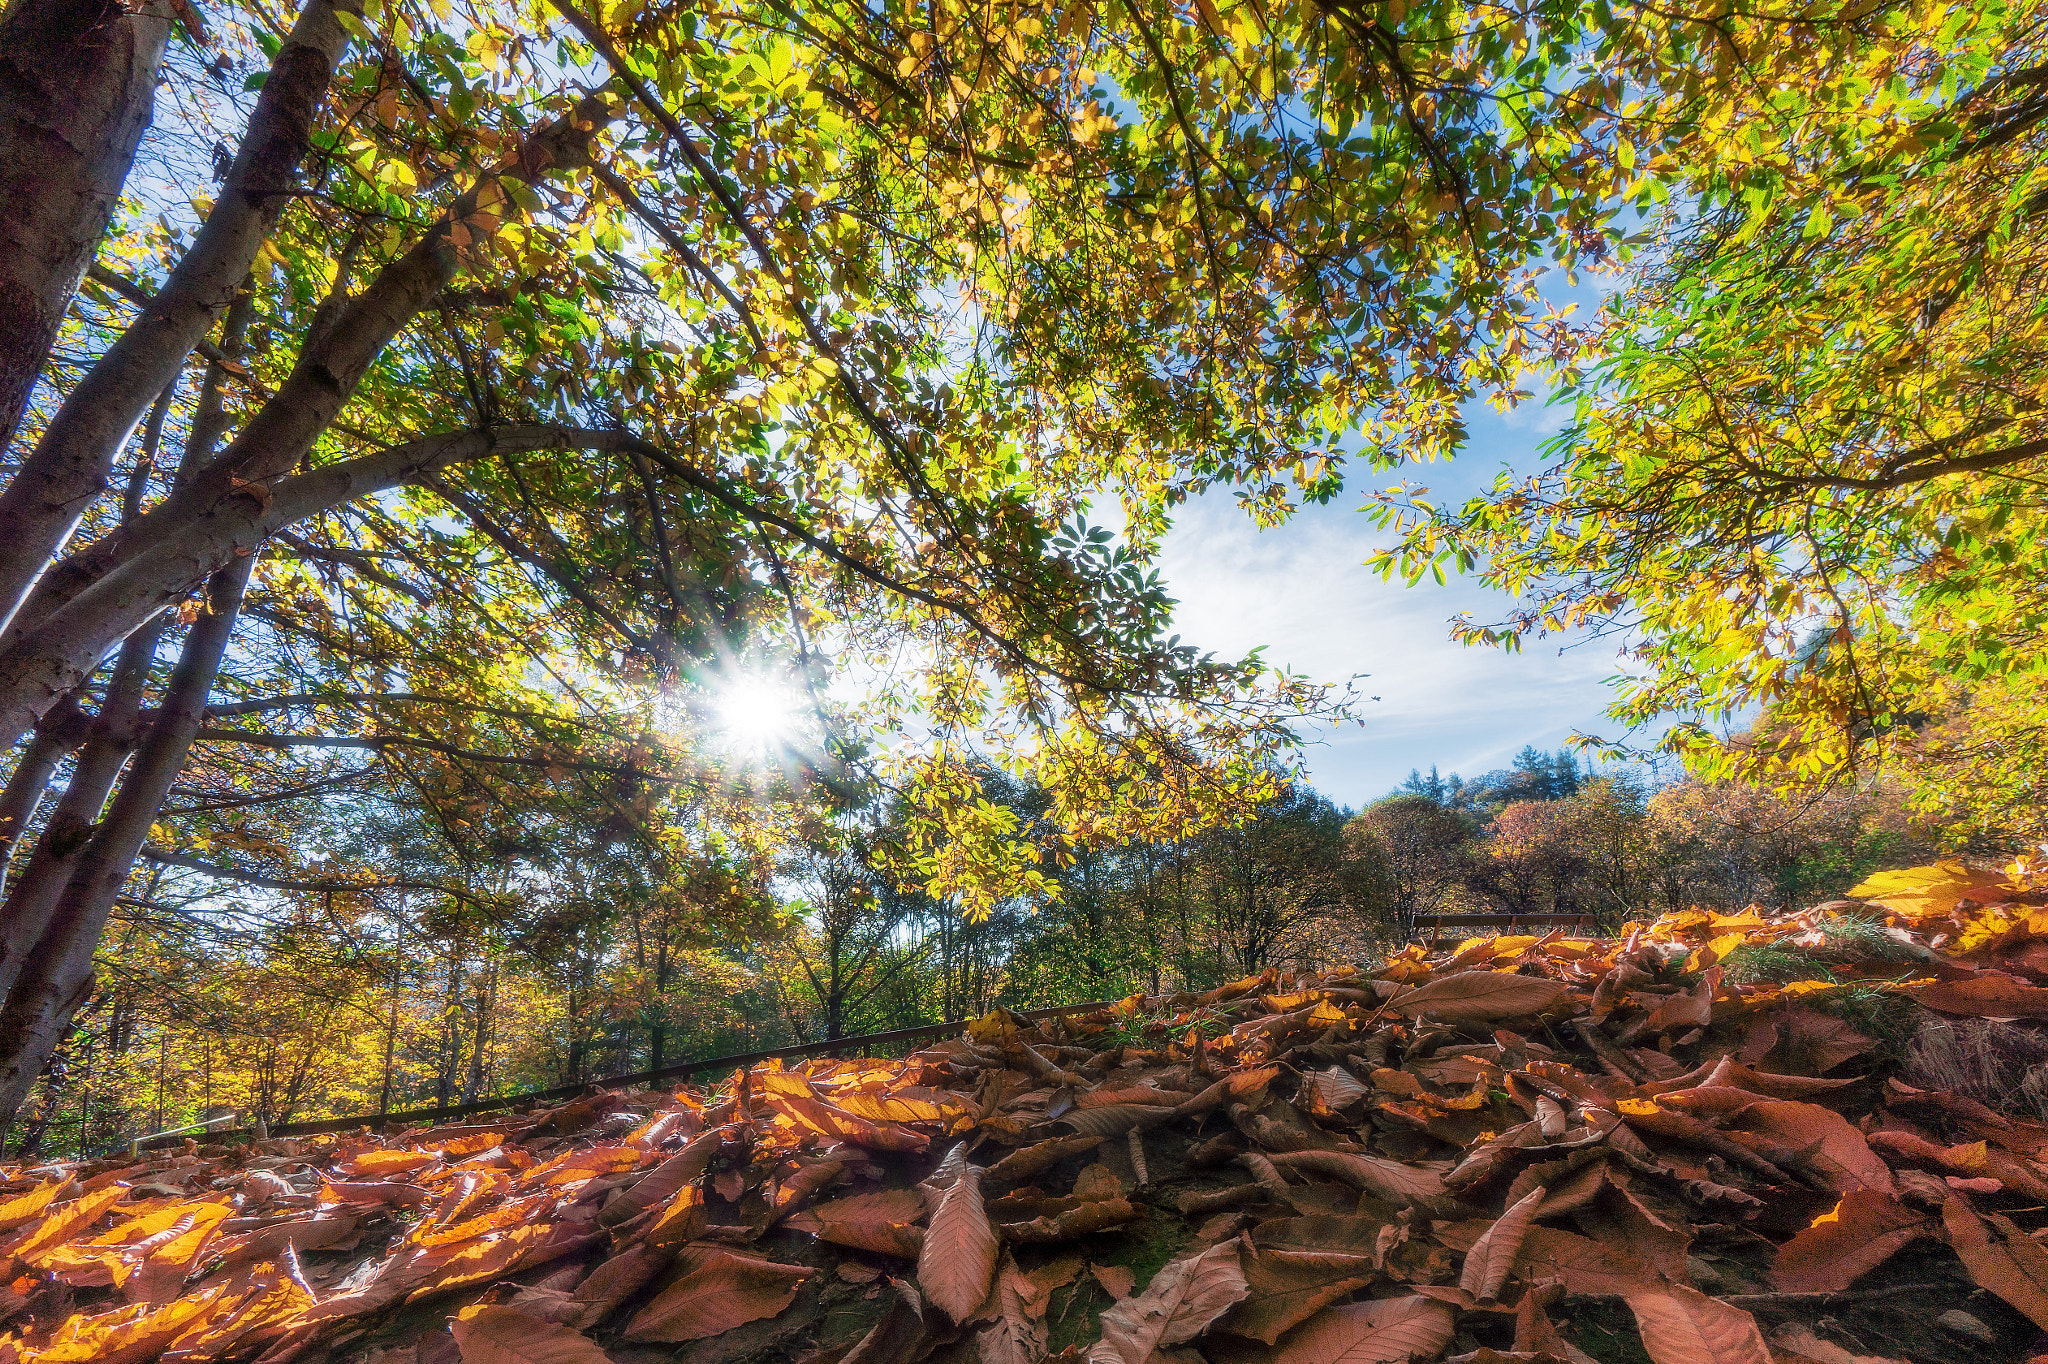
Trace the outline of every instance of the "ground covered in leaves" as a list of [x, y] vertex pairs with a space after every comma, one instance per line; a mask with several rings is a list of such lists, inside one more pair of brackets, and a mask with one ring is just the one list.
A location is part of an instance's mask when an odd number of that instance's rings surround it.
[[1305, 977], [1276, 973], [1037, 1025], [1000, 1011], [905, 1061], [829, 1061], [740, 1072], [714, 1090], [612, 1092], [483, 1124], [0, 1169], [0, 1245], [12, 1284], [0, 1292], [0, 1364], [164, 1360], [360, 1361], [364, 1364], [1035, 1363], [1382, 1364], [1447, 1357], [1465, 1364], [1861, 1364], [1900, 1359], [1955, 1364], [2048, 1357], [2048, 893], [1951, 865], [1881, 878], [1869, 895], [1783, 918], [1691, 912], [1631, 926], [1617, 939], [1496, 937]]

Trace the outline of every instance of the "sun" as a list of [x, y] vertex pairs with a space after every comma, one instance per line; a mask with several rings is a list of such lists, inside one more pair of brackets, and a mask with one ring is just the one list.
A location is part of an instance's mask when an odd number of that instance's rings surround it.
[[803, 705], [800, 698], [786, 686], [772, 679], [754, 676], [733, 678], [721, 686], [711, 703], [712, 717], [725, 740], [734, 748], [755, 751], [776, 747], [787, 741], [800, 726]]

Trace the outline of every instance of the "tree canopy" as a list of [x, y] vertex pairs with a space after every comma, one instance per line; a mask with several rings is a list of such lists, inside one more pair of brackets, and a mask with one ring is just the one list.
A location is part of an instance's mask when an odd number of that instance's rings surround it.
[[[1910, 776], [1922, 809], [1961, 836], [2040, 837], [2048, 830], [2040, 788], [2047, 609], [2041, 479], [2048, 466], [2042, 378], [2044, 312], [2048, 38], [2038, 4], [1872, 7], [1803, 45], [1811, 79], [1785, 80], [1738, 118], [1702, 117], [1687, 133], [1669, 200], [1640, 233], [1640, 255], [1563, 378], [1570, 419], [1535, 476], [1503, 475], [1489, 492], [1454, 510], [1390, 492], [1377, 514], [1404, 534], [1381, 566], [1413, 575], [1457, 562], [1518, 599], [1505, 620], [1457, 626], [1473, 642], [1515, 645], [1534, 635], [1592, 629], [1634, 642], [1612, 715], [1634, 728], [1676, 720], [1661, 741], [1700, 771], [1798, 788], [1885, 768]], [[1778, 48], [1774, 34], [1746, 15], [1727, 19], [1725, 57], [1739, 62]]]

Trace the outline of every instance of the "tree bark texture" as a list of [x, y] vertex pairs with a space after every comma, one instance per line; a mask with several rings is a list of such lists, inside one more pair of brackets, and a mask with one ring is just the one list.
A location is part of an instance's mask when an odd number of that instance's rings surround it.
[[17, 0], [0, 23], [0, 453], [9, 447], [73, 295], [111, 219], [144, 131], [153, 117], [153, 94], [170, 27], [163, 7], [153, 3], [133, 12], [122, 0]]
[[4, 788], [0, 790], [0, 899], [8, 887], [13, 857], [50, 784], [58, 764], [85, 739], [89, 722], [79, 709], [74, 694], [43, 717]]

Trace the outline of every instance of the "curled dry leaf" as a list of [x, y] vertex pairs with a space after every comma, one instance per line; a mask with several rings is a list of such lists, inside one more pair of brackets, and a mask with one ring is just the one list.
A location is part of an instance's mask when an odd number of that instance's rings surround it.
[[1783, 1292], [1833, 1292], [1842, 1290], [1912, 1240], [1937, 1233], [1937, 1224], [1929, 1214], [1903, 1205], [1891, 1195], [1872, 1190], [1851, 1190], [1837, 1205], [1777, 1249], [1768, 1274], [1774, 1287]]
[[1088, 1264], [1088, 1272], [1111, 1298], [1120, 1301], [1131, 1296], [1135, 1286], [1135, 1273], [1127, 1267]]
[[1337, 1066], [1332, 1066], [1328, 1070], [1312, 1073], [1303, 1083], [1304, 1100], [1310, 1111], [1318, 1116], [1333, 1115], [1366, 1098], [1370, 1092], [1366, 1086], [1348, 1072]]
[[1085, 1202], [1080, 1206], [1051, 1217], [1041, 1217], [1030, 1221], [1005, 1225], [1002, 1230], [1003, 1239], [1018, 1243], [1055, 1243], [1116, 1227], [1145, 1217], [1144, 1208], [1119, 1197]]
[[647, 1173], [630, 1189], [607, 1204], [598, 1219], [605, 1225], [620, 1225], [646, 1209], [667, 1202], [685, 1186], [701, 1178], [710, 1161], [722, 1148], [731, 1132], [731, 1128], [718, 1128], [700, 1134], [688, 1142], [682, 1150]]
[[1035, 1364], [1046, 1353], [1047, 1329], [1043, 1320], [1044, 1304], [1033, 1282], [1020, 1273], [1014, 1263], [1006, 1258], [1000, 1268], [992, 1296], [995, 1320], [979, 1336], [976, 1343], [980, 1364]]
[[1522, 1242], [1546, 1196], [1546, 1191], [1540, 1184], [1506, 1210], [1467, 1252], [1460, 1279], [1460, 1286], [1482, 1304], [1496, 1300], [1516, 1262]]
[[1547, 1316], [1539, 1293], [1533, 1290], [1523, 1293], [1516, 1312], [1513, 1350], [1518, 1353], [1547, 1354], [1565, 1359], [1571, 1364], [1590, 1364], [1589, 1358], [1562, 1338]]
[[1929, 982], [1915, 991], [1914, 998], [1924, 1006], [1944, 1013], [1973, 1017], [2020, 1018], [2048, 1018], [2048, 989], [2026, 983], [2008, 974], [1997, 972], [1987, 972], [1981, 975], [1961, 980]]
[[1769, 1335], [1768, 1343], [1778, 1364], [1904, 1364], [1903, 1361], [1881, 1356], [1859, 1355], [1819, 1336], [1805, 1326], [1790, 1322], [1782, 1324]]
[[1577, 1234], [1543, 1226], [1533, 1226], [1523, 1235], [1515, 1271], [1526, 1283], [1554, 1279], [1561, 1281], [1568, 1293], [1601, 1296], [1623, 1296], [1655, 1284], [1658, 1277], [1650, 1267], [1621, 1247], [1608, 1246]]
[[1657, 1101], [1662, 1105], [1708, 1122], [1717, 1128], [1752, 1134], [1804, 1158], [1838, 1194], [1854, 1188], [1870, 1188], [1888, 1192], [1894, 1187], [1889, 1168], [1862, 1134], [1834, 1111], [1809, 1102], [1763, 1098], [1736, 1088], [1707, 1086], [1665, 1095]]
[[1087, 1355], [1089, 1364], [1147, 1364], [1158, 1350], [1190, 1341], [1250, 1292], [1239, 1258], [1238, 1242], [1222, 1243], [1198, 1254], [1169, 1262], [1156, 1273], [1143, 1294], [1120, 1301], [1101, 1315], [1103, 1337]]
[[1077, 1134], [1096, 1137], [1120, 1136], [1136, 1128], [1161, 1124], [1173, 1118], [1175, 1109], [1156, 1105], [1123, 1103], [1091, 1108], [1077, 1108], [1062, 1115], [1056, 1120], [1073, 1128]]
[[785, 1219], [785, 1227], [806, 1232], [831, 1243], [909, 1259], [918, 1259], [924, 1237], [914, 1224], [925, 1216], [925, 1201], [917, 1190], [897, 1189], [857, 1195], [817, 1204]]
[[2004, 1218], [1997, 1229], [1972, 1209], [1965, 1197], [1952, 1193], [1943, 1204], [1942, 1217], [1950, 1244], [1974, 1281], [2003, 1300], [2044, 1330], [2048, 1330], [2048, 1253]]
[[[1228, 1333], [1272, 1345], [1280, 1335], [1332, 1303], [1371, 1283], [1378, 1270], [1372, 1255], [1258, 1248], [1244, 1262], [1250, 1293], [1219, 1325]], [[1326, 1219], [1291, 1219], [1305, 1221]]]
[[1658, 1290], [1640, 1290], [1625, 1296], [1637, 1322], [1644, 1349], [1656, 1364], [1772, 1364], [1771, 1354], [1751, 1314], [1687, 1287], [1668, 1284]]
[[575, 1325], [585, 1329], [595, 1326], [661, 1273], [674, 1258], [669, 1252], [645, 1244], [633, 1246], [607, 1260], [580, 1283], [571, 1295], [581, 1308]]
[[1301, 1151], [1272, 1153], [1268, 1158], [1278, 1167], [1335, 1178], [1393, 1204], [1426, 1208], [1446, 1200], [1446, 1189], [1441, 1175], [1399, 1162], [1371, 1156], [1341, 1152]]
[[10, 1231], [38, 1216], [66, 1186], [68, 1180], [54, 1179], [45, 1182], [26, 1192], [0, 1203], [0, 1231]]
[[989, 1183], [1017, 1183], [1051, 1169], [1065, 1160], [1087, 1153], [1102, 1143], [1105, 1138], [1100, 1136], [1079, 1135], [1051, 1139], [1015, 1150], [985, 1170], [985, 1181]]

